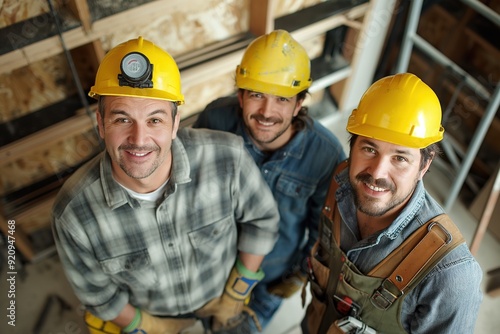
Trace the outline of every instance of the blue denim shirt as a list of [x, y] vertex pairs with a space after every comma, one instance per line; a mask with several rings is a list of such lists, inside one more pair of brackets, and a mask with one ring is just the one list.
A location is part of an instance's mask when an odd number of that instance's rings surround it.
[[325, 199], [331, 177], [336, 165], [345, 159], [345, 154], [339, 141], [330, 131], [315, 121], [307, 125], [305, 129], [299, 131], [287, 145], [269, 155], [262, 152], [253, 144], [246, 131], [241, 115], [237, 98], [232, 96], [216, 100], [207, 106], [195, 123], [193, 127], [203, 127], [231, 132], [243, 137], [246, 148], [259, 167], [277, 202], [280, 214], [279, 237], [272, 252], [265, 257], [262, 266], [266, 276], [263, 282], [270, 282], [278, 278], [293, 266], [302, 263], [318, 236], [319, 215]]
[[[403, 326], [408, 333], [473, 333], [480, 304], [482, 300], [482, 293], [480, 286], [483, 272], [465, 243], [456, 248], [444, 257], [419, 285], [407, 295], [404, 300], [400, 318]], [[442, 208], [429, 194], [424, 188], [423, 181], [419, 181], [410, 200], [399, 216], [392, 223], [389, 227], [377, 234], [361, 240], [356, 217], [356, 210], [353, 199], [353, 192], [348, 179], [348, 169], [335, 176], [339, 184], [336, 196], [338, 203], [338, 208], [342, 218], [341, 237], [341, 248], [348, 257], [362, 273], [366, 274], [406, 239], [413, 232], [430, 219], [444, 212]]]

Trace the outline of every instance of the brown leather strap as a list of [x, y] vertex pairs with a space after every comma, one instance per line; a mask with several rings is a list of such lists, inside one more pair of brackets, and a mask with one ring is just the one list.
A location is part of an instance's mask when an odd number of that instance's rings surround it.
[[[336, 174], [337, 175], [348, 166], [348, 160], [345, 160], [339, 164], [336, 168], [331, 180], [330, 185], [325, 201], [322, 211], [323, 215], [327, 217], [330, 220], [335, 222], [334, 227], [333, 236], [335, 238], [335, 242], [340, 246], [340, 222], [338, 218], [336, 223], [334, 219], [334, 213], [336, 206], [336, 199], [335, 194], [339, 186], [335, 179]], [[321, 236], [321, 230], [320, 233]]]
[[349, 161], [345, 160], [339, 164], [336, 168], [334, 173], [332, 176], [329, 189], [326, 197], [322, 212], [325, 216], [332, 220], [333, 216], [333, 212], [336, 205], [335, 193], [339, 186], [335, 179], [336, 174], [337, 175], [348, 166], [348, 162]]
[[408, 238], [395, 250], [373, 269], [368, 275], [382, 278], [386, 278], [400, 291], [404, 292], [408, 286], [424, 268], [431, 268], [447, 253], [465, 241], [457, 227], [445, 213], [432, 219], [423, 225]]

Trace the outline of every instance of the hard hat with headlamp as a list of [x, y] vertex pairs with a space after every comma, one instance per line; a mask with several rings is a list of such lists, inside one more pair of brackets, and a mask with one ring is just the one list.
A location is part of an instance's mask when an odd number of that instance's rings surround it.
[[102, 61], [97, 72], [95, 83], [90, 89], [89, 96], [97, 99], [100, 96], [122, 96], [148, 98], [166, 100], [174, 102], [179, 105], [184, 103], [184, 97], [181, 91], [181, 83], [179, 70], [176, 63], [170, 54], [151, 42], [139, 37], [118, 45], [109, 51]]

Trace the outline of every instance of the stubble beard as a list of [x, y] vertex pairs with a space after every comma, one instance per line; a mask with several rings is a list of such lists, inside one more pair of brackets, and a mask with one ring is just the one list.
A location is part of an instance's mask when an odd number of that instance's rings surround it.
[[[381, 217], [393, 209], [406, 201], [414, 191], [409, 192], [403, 196], [395, 196], [396, 191], [395, 186], [384, 179], [373, 180], [371, 176], [367, 174], [358, 174], [355, 181], [350, 181], [354, 192], [354, 200], [357, 210], [368, 216], [375, 217]], [[387, 188], [390, 192], [392, 197], [388, 203], [384, 205], [379, 199], [371, 197], [365, 195], [359, 190], [358, 186], [362, 186], [365, 182], [370, 184], [374, 184], [379, 187]]]
[[125, 146], [119, 148], [120, 152], [133, 149], [138, 150], [150, 151], [149, 155], [150, 154], [156, 154], [155, 158], [152, 165], [147, 169], [143, 171], [141, 165], [137, 165], [137, 168], [130, 164], [125, 163], [125, 160], [121, 154], [119, 159], [118, 164], [125, 174], [131, 178], [136, 179], [143, 179], [148, 177], [152, 175], [158, 168], [162, 164], [165, 159], [161, 157], [159, 148], [155, 146], [156, 147], [147, 147]]

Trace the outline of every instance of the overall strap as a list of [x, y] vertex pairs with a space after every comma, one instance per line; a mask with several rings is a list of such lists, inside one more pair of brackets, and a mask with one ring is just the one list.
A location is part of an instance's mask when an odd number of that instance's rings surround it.
[[[348, 166], [347, 159], [338, 165], [332, 177], [330, 185], [322, 212], [324, 218], [320, 219], [319, 234], [320, 238], [328, 238], [329, 240], [320, 241], [320, 245], [328, 247], [329, 256], [328, 267], [330, 271], [327, 282], [325, 295], [326, 299], [326, 309], [321, 321], [319, 328], [318, 333], [327, 333], [328, 329], [331, 325], [331, 320], [328, 315], [336, 313], [335, 303], [333, 299], [342, 267], [337, 264], [341, 261], [339, 252], [333, 252], [332, 248], [335, 243], [340, 249], [340, 215], [337, 209], [335, 194], [339, 186], [334, 177]], [[328, 226], [323, 225], [328, 224]]]
[[437, 264], [446, 254], [465, 241], [457, 227], [446, 214], [441, 214], [427, 222], [418, 229], [371, 271], [367, 275], [385, 279], [381, 285], [373, 294], [371, 300], [374, 305], [381, 309], [386, 309], [391, 306], [393, 302], [407, 291], [409, 285], [417, 281]]
[[[335, 194], [339, 186], [335, 179], [335, 175], [336, 176], [348, 166], [348, 162], [349, 161], [345, 160], [339, 164], [336, 168], [334, 173], [331, 179], [330, 186], [326, 196], [324, 205], [322, 210], [322, 214], [330, 221], [334, 221], [334, 212], [336, 208], [336, 199]], [[336, 223], [333, 227], [334, 229], [333, 234], [334, 239], [335, 237], [335, 241], [340, 247], [340, 223]], [[323, 227], [320, 221], [320, 231], [319, 235], [321, 236], [321, 230]]]

